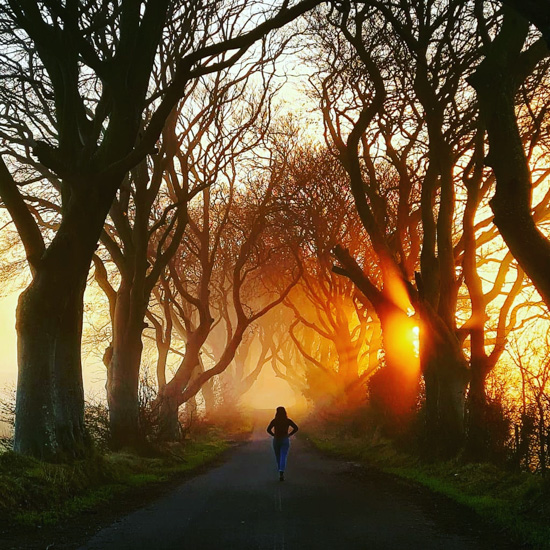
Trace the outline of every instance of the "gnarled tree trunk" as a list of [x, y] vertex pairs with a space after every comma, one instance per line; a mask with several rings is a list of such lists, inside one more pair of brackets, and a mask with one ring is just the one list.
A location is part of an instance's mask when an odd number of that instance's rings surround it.
[[18, 361], [19, 369], [18, 376], [14, 449], [18, 452], [49, 460], [61, 460], [83, 455], [89, 444], [84, 425], [84, 401], [81, 362], [81, 348], [83, 297], [89, 268], [110, 202], [110, 196], [78, 196], [74, 193], [63, 221], [54, 239], [40, 260], [36, 262], [33, 280], [20, 297], [17, 309]]
[[159, 439], [166, 441], [178, 440], [180, 436], [180, 428], [178, 418], [179, 405], [185, 402], [181, 400], [181, 395], [186, 386], [203, 372], [199, 367], [200, 363], [200, 354], [201, 348], [208, 334], [209, 323], [206, 323], [208, 326], [202, 326], [193, 333], [189, 335], [186, 345], [185, 355], [175, 375], [165, 386], [160, 389], [156, 405], [158, 407], [159, 427]]
[[444, 456], [454, 456], [464, 444], [465, 426], [465, 408], [466, 390], [470, 377], [470, 372], [459, 342], [455, 335], [434, 312], [429, 312], [429, 306], [421, 309], [422, 327], [420, 333], [420, 362], [425, 383], [426, 401], [426, 422], [428, 449], [437, 451]]
[[143, 322], [146, 308], [132, 303], [131, 292], [123, 288], [118, 292], [113, 329], [112, 357], [108, 367], [107, 388], [112, 448], [119, 449], [125, 447], [134, 447], [140, 444], [139, 423], [139, 402], [138, 398], [140, 365], [143, 346], [142, 340]]
[[486, 163], [493, 168], [496, 178], [495, 194], [490, 203], [494, 216], [494, 222], [514, 257], [533, 283], [547, 305], [550, 306], [550, 243], [546, 237], [537, 227], [532, 214], [532, 188], [531, 175], [518, 124], [515, 108], [515, 98], [519, 87], [539, 61], [550, 54], [543, 39], [522, 52], [528, 31], [528, 23], [511, 10], [504, 8], [505, 15], [501, 31], [488, 49], [486, 57], [469, 81], [476, 91], [479, 103], [480, 115], [486, 125], [490, 149]]

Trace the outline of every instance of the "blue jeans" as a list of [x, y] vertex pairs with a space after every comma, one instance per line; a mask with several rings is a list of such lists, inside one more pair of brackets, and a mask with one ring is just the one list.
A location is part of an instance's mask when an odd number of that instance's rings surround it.
[[275, 454], [279, 471], [284, 473], [286, 466], [287, 456], [289, 451], [290, 445], [290, 441], [289, 437], [283, 438], [279, 438], [273, 437], [273, 447]]

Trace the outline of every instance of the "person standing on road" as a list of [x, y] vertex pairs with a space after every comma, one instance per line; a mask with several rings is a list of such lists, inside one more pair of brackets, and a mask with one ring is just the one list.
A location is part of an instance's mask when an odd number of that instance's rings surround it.
[[[273, 438], [273, 447], [276, 457], [279, 474], [279, 480], [284, 482], [284, 474], [286, 466], [286, 461], [290, 446], [290, 437], [298, 431], [298, 427], [287, 415], [285, 407], [277, 407], [275, 417], [270, 423], [266, 430]], [[291, 427], [292, 431], [288, 432]]]

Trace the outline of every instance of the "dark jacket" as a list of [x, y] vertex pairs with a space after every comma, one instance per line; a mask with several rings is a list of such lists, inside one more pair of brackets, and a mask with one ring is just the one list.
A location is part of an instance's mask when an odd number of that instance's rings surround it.
[[[275, 417], [270, 423], [267, 429], [268, 433], [278, 439], [286, 438], [292, 435], [298, 431], [298, 427], [291, 419], [283, 417], [279, 418]], [[289, 428], [292, 428], [292, 430], [289, 434]]]

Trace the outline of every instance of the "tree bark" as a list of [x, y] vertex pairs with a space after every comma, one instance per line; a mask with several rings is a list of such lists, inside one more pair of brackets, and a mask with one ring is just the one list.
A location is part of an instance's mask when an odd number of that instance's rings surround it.
[[181, 429], [178, 416], [179, 414], [179, 403], [178, 396], [172, 391], [169, 392], [165, 390], [163, 393], [162, 399], [158, 402], [158, 408], [159, 430], [158, 439], [161, 441], [179, 441], [181, 434]]
[[140, 441], [139, 424], [139, 402], [138, 398], [140, 365], [143, 346], [142, 340], [143, 322], [146, 307], [134, 304], [129, 287], [122, 283], [118, 293], [113, 330], [112, 357], [109, 365], [106, 388], [108, 401], [112, 448], [116, 449], [139, 446]]
[[160, 430], [159, 435], [159, 439], [165, 441], [171, 441], [179, 438], [180, 433], [178, 417], [178, 407], [186, 401], [181, 399], [181, 395], [184, 389], [194, 380], [204, 372], [200, 367], [200, 353], [202, 346], [206, 340], [211, 324], [207, 322], [201, 326], [194, 332], [189, 334], [186, 345], [185, 355], [175, 375], [164, 387], [160, 389], [156, 405], [158, 408]]
[[74, 192], [57, 234], [39, 262], [35, 262], [35, 272], [32, 282], [20, 297], [17, 310], [18, 360], [18, 379], [14, 451], [48, 460], [61, 460], [82, 456], [90, 445], [84, 426], [84, 401], [81, 362], [81, 346], [83, 299], [89, 268], [111, 199], [107, 196], [79, 195]]
[[468, 437], [466, 449], [469, 458], [473, 460], [480, 461], [487, 459], [488, 445], [488, 438], [489, 434], [487, 429], [486, 414], [487, 401], [485, 388], [486, 382], [486, 374], [490, 369], [483, 368], [485, 364], [471, 361], [471, 377], [468, 398]]
[[515, 99], [518, 88], [534, 67], [538, 61], [549, 55], [546, 45], [541, 41], [522, 52], [529, 25], [511, 10], [506, 9], [502, 30], [492, 43], [484, 60], [469, 80], [477, 92], [480, 114], [486, 125], [490, 148], [486, 163], [493, 168], [496, 179], [496, 190], [490, 204], [494, 214], [494, 222], [513, 255], [533, 283], [545, 302], [550, 308], [550, 243], [537, 227], [532, 214], [532, 187], [530, 171], [519, 129], [515, 109]]
[[[212, 380], [206, 381], [201, 388], [201, 392], [203, 396], [204, 400], [205, 410], [205, 415], [210, 415], [215, 411], [216, 405], [216, 398], [213, 385]], [[199, 356], [199, 367], [201, 374], [205, 369], [202, 360], [201, 360]]]
[[425, 382], [426, 400], [425, 406], [426, 411], [427, 449], [445, 456], [454, 456], [463, 445], [465, 432], [465, 408], [466, 390], [471, 375], [459, 341], [454, 334], [428, 304], [418, 305], [421, 317], [420, 344], [420, 364]]
[[338, 375], [342, 380], [344, 387], [347, 387], [354, 383], [358, 378], [358, 372], [359, 368], [357, 359], [358, 349], [356, 345], [351, 340], [350, 334], [344, 330], [340, 330], [334, 335], [336, 336], [334, 343], [338, 357]]

